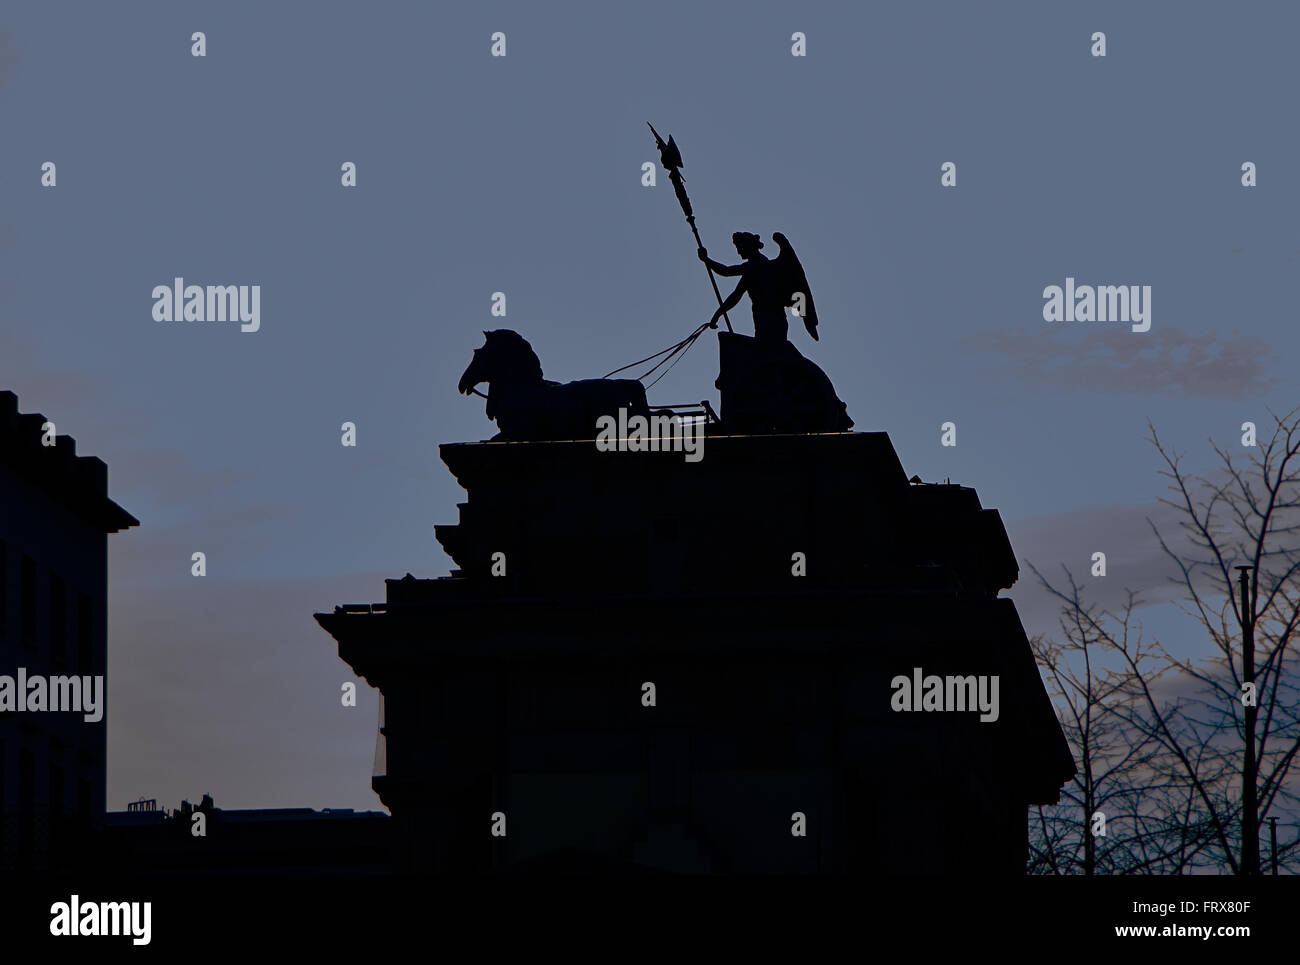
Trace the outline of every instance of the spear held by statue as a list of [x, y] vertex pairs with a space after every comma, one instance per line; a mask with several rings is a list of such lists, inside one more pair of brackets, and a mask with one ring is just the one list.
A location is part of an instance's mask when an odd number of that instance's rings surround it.
[[[684, 166], [680, 152], [672, 136], [665, 142], [649, 122], [648, 123], [660, 152], [662, 167], [667, 171], [677, 198], [695, 238], [698, 249], [703, 249], [703, 244], [697, 228], [691, 204], [684, 187], [684, 179], [679, 170]], [[723, 301], [711, 267], [705, 264], [713, 291], [721, 308]], [[734, 331], [725, 310], [723, 316], [729, 332]]]

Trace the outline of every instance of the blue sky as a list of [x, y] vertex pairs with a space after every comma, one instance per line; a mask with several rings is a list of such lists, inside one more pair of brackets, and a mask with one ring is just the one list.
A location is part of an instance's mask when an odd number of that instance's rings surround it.
[[[437, 443], [489, 437], [481, 400], [457, 396], [454, 385], [486, 328], [513, 327], [531, 340], [550, 379], [592, 378], [681, 339], [716, 306], [668, 182], [642, 187], [641, 163], [658, 160], [645, 121], [678, 139], [701, 230], [713, 257], [730, 260], [732, 231], [786, 232], [802, 258], [822, 316], [819, 344], [792, 325], [791, 340], [829, 374], [861, 431], [887, 431], [909, 475], [970, 485], [1004, 517], [1018, 555], [1052, 571], [1065, 561], [1082, 575], [1097, 548], [1112, 560], [1103, 596], [1165, 578], [1142, 522], [1162, 488], [1147, 418], [1201, 470], [1212, 464], [1207, 438], [1234, 443], [1241, 423], [1296, 404], [1297, 165], [1300, 148], [1292, 103], [1300, 9], [1288, 4], [475, 4], [12, 4], [5, 5], [0, 70], [0, 384], [110, 464], [110, 493], [144, 525], [110, 540], [110, 805], [148, 795], [170, 804], [211, 791], [220, 806], [380, 806], [368, 786], [377, 710], [372, 692], [353, 710], [338, 706], [346, 669], [311, 612], [382, 598], [384, 576], [446, 574], [432, 524], [453, 521], [462, 492], [437, 458]], [[178, 275], [195, 284], [261, 284], [261, 331], [152, 321], [150, 290]], [[1081, 283], [1152, 285], [1152, 331], [1042, 321], [1044, 286]], [[716, 344], [708, 337], [650, 393], [653, 402], [715, 398]], [[1055, 623], [1026, 568], [1012, 595], [1031, 634]], [[940, 447], [940, 423], [958, 423], [958, 447]], [[957, 163], [957, 188], [939, 187], [942, 162]], [[342, 162], [358, 164], [358, 187], [339, 186]], [[358, 447], [339, 446], [341, 422], [357, 424]], [[58, 187], [40, 187], [40, 164], [57, 163]], [[488, 56], [492, 32], [507, 33], [507, 57]], [[195, 549], [208, 554], [208, 577], [189, 576]], [[507, 318], [489, 316], [492, 292], [507, 293]], [[1095, 30], [1107, 32], [1107, 57], [1088, 55]], [[207, 57], [189, 56], [193, 31], [206, 32]], [[1258, 164], [1258, 188], [1239, 184], [1246, 160]], [[1184, 633], [1177, 620], [1151, 610], [1148, 623]], [[807, 57], [790, 56], [792, 32], [807, 34]]]

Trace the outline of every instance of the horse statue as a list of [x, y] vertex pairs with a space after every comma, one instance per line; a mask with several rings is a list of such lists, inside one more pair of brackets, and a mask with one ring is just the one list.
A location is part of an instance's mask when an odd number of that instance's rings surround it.
[[599, 416], [617, 416], [620, 408], [626, 409], [629, 415], [650, 415], [644, 387], [639, 381], [628, 379], [591, 379], [560, 383], [544, 379], [540, 361], [527, 341], [513, 330], [484, 331], [484, 345], [475, 350], [471, 362], [458, 382], [458, 392], [468, 395], [481, 383], [489, 383], [485, 414], [501, 429], [491, 441], [530, 441], [596, 438]]

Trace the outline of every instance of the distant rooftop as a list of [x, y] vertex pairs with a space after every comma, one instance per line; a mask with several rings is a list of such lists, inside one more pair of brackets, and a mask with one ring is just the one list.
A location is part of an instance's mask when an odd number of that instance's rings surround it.
[[[223, 823], [257, 823], [295, 821], [340, 821], [376, 819], [388, 819], [389, 815], [383, 811], [356, 811], [350, 808], [326, 808], [318, 810], [306, 807], [294, 808], [230, 809], [214, 808], [214, 812], [219, 814]], [[131, 809], [128, 804], [128, 811], [109, 811], [106, 816], [106, 825], [111, 826], [130, 826], [160, 824], [179, 813], [163, 809], [151, 810]]]

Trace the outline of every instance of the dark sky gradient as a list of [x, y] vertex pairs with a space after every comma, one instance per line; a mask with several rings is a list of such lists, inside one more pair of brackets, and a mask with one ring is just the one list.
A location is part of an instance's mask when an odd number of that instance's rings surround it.
[[[110, 541], [110, 807], [147, 795], [169, 805], [210, 791], [219, 806], [380, 806], [369, 787], [377, 709], [367, 688], [357, 709], [339, 707], [339, 685], [351, 676], [311, 612], [382, 598], [384, 576], [446, 574], [432, 524], [453, 521], [462, 492], [437, 458], [436, 444], [490, 436], [481, 400], [458, 397], [454, 385], [485, 328], [514, 327], [532, 342], [550, 379], [590, 378], [673, 343], [709, 317], [715, 303], [670, 186], [641, 187], [640, 164], [658, 160], [645, 121], [678, 139], [702, 231], [714, 257], [732, 262], [731, 231], [786, 232], [804, 262], [822, 316], [820, 344], [792, 325], [791, 340], [830, 375], [861, 431], [888, 431], [908, 474], [971, 485], [1006, 521], [1018, 554], [1051, 571], [1066, 561], [1082, 576], [1096, 548], [1111, 557], [1105, 592], [1158, 585], [1166, 577], [1142, 520], [1164, 485], [1145, 435], [1148, 417], [1197, 469], [1211, 466], [1206, 437], [1233, 444], [1241, 423], [1296, 404], [1299, 138], [1294, 112], [1300, 8], [1292, 4], [564, 4], [9, 4], [0, 16], [10, 60], [0, 55], [0, 384], [110, 464], [110, 494], [144, 524]], [[1042, 289], [1071, 275], [1081, 283], [1152, 285], [1152, 331], [1042, 322]], [[153, 322], [150, 290], [178, 275], [195, 284], [261, 284], [262, 328]], [[716, 399], [717, 345], [709, 336], [651, 394], [652, 402]], [[1030, 633], [1051, 629], [1055, 618], [1026, 569], [1013, 593]], [[1147, 625], [1185, 634], [1185, 625], [1153, 609]], [[939, 164], [957, 162], [958, 188], [939, 188]], [[1091, 31], [1107, 31], [1108, 57], [1089, 57]], [[339, 186], [341, 162], [357, 162], [359, 187]], [[43, 161], [58, 163], [58, 188], [39, 187]], [[938, 444], [943, 421], [958, 422], [958, 448]], [[1242, 161], [1257, 162], [1259, 187], [1240, 187]], [[207, 32], [207, 58], [189, 56], [192, 31]], [[494, 30], [507, 32], [507, 58], [488, 56]], [[358, 448], [338, 445], [343, 421], [357, 423]], [[207, 553], [208, 577], [190, 577], [190, 553]], [[489, 316], [495, 290], [508, 294], [507, 318]], [[808, 35], [808, 57], [789, 55], [794, 30]], [[731, 315], [739, 331], [752, 331], [747, 305]]]

